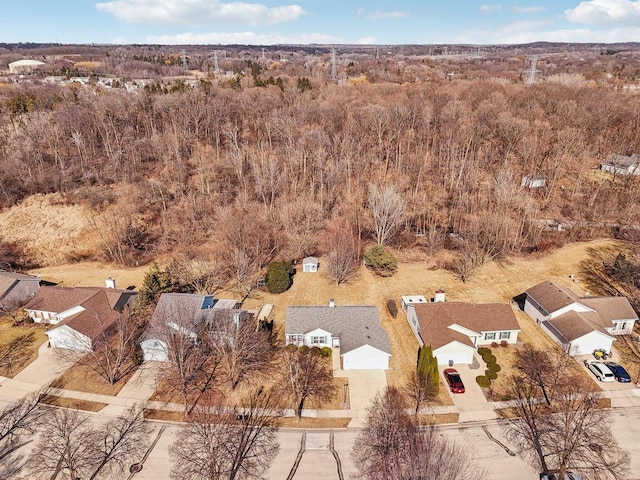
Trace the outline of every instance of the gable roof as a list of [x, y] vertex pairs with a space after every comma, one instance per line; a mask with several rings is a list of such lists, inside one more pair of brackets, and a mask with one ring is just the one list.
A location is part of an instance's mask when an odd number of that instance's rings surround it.
[[285, 334], [304, 334], [319, 328], [339, 337], [341, 354], [345, 354], [362, 346], [369, 345], [391, 355], [391, 348], [386, 331], [382, 328], [377, 308], [373, 306], [291, 306], [286, 309]]
[[599, 316], [594, 312], [580, 312], [570, 311], [553, 319], [542, 322], [562, 343], [568, 343], [595, 331], [612, 338], [598, 322]]
[[458, 325], [477, 333], [497, 331], [520, 330], [517, 320], [510, 305], [493, 303], [487, 304], [475, 304], [459, 302], [436, 302], [434, 303], [417, 303], [412, 305], [416, 313], [420, 328], [419, 334], [424, 342], [436, 349], [453, 341], [457, 341], [470, 346], [474, 345], [469, 336], [452, 329], [451, 325]]
[[547, 280], [526, 290], [525, 293], [532, 298], [544, 309], [549, 313], [554, 312], [571, 304], [578, 300], [579, 297], [574, 292], [551, 281]]
[[630, 156], [615, 154], [610, 155], [602, 164], [609, 165], [620, 167], [625, 167], [640, 166], [640, 155], [635, 153]]
[[602, 321], [601, 325], [604, 327], [611, 327], [613, 322], [617, 320], [638, 320], [638, 316], [626, 297], [617, 296], [619, 297], [585, 297], [578, 299], [580, 303], [598, 312], [599, 317]]
[[310, 257], [305, 257], [302, 262], [303, 265], [310, 264], [317, 265], [318, 263], [318, 259], [314, 257], [308, 256]]
[[10, 292], [16, 285], [22, 281], [35, 281], [40, 282], [40, 278], [35, 276], [28, 275], [0, 270], [0, 300], [7, 296]]

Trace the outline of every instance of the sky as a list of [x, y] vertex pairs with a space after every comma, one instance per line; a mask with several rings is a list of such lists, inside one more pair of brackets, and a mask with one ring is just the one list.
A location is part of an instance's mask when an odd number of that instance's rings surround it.
[[608, 43], [640, 41], [640, 0], [518, 0], [508, 1], [488, 0], [177, 0], [0, 0], [0, 42], [23, 42], [89, 44], [240, 44], [262, 45], [285, 44], [517, 44], [541, 41], [557, 42]]

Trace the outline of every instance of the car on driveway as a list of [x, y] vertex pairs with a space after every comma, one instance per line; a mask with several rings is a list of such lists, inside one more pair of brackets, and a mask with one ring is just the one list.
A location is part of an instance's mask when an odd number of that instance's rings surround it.
[[465, 389], [464, 385], [459, 374], [456, 369], [450, 368], [446, 368], [443, 373], [452, 392], [453, 393], [464, 393]]
[[607, 365], [603, 363], [596, 360], [586, 360], [585, 365], [596, 377], [599, 381], [606, 382], [611, 382], [615, 380], [614, 374]]
[[620, 365], [615, 362], [605, 362], [605, 364], [612, 372], [617, 381], [623, 383], [627, 383], [631, 382], [630, 376], [626, 370]]

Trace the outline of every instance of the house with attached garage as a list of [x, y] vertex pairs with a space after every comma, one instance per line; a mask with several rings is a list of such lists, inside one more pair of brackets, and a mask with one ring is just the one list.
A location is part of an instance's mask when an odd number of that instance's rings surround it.
[[80, 351], [89, 351], [93, 349], [95, 341], [99, 338], [108, 338], [114, 333], [124, 308], [134, 300], [137, 292], [129, 290], [118, 290], [114, 288], [43, 286], [25, 306], [25, 310], [35, 323], [51, 324], [55, 326], [46, 332], [51, 347], [68, 349]]
[[580, 297], [569, 289], [551, 281], [545, 281], [526, 290], [524, 311], [541, 326], [546, 333], [568, 353], [575, 355], [589, 354], [600, 348], [609, 353], [617, 335], [631, 334], [638, 317], [626, 298], [605, 296], [599, 297], [584, 296]]
[[375, 306], [336, 306], [332, 299], [328, 306], [291, 306], [287, 308], [285, 320], [285, 336], [287, 345], [291, 344], [299, 346], [339, 348], [341, 365], [342, 370], [364, 369], [369, 370], [387, 370], [389, 366], [389, 359], [391, 355], [391, 349], [387, 334], [382, 327], [378, 311]]
[[640, 175], [640, 155], [636, 154], [633, 154], [629, 156], [613, 154], [600, 164], [600, 169], [605, 172], [613, 173], [615, 175], [633, 175], [637, 176]]
[[234, 300], [217, 299], [210, 295], [189, 294], [181, 293], [164, 293], [160, 297], [151, 319], [149, 327], [140, 340], [144, 361], [156, 361], [167, 362], [169, 353], [169, 343], [167, 337], [175, 333], [179, 333], [197, 342], [199, 333], [205, 331], [214, 331], [218, 325], [233, 322], [237, 325], [254, 317], [252, 312], [239, 308], [242, 305]]
[[475, 350], [480, 346], [504, 342], [511, 344], [517, 343], [520, 328], [511, 306], [507, 304], [475, 304], [460, 302], [444, 302], [444, 292], [438, 292], [438, 301], [423, 303], [410, 303], [406, 309], [407, 321], [420, 345], [430, 345], [439, 365], [456, 364], [472, 364]]

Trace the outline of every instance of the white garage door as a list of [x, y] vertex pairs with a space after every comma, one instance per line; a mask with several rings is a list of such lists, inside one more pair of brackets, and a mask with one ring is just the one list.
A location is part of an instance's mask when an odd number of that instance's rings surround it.
[[388, 369], [388, 361], [389, 355], [375, 348], [368, 345], [364, 346], [349, 352], [342, 355], [342, 368], [345, 370], [361, 369], [366, 370], [384, 370]]
[[596, 349], [602, 349], [609, 352], [612, 344], [612, 340], [596, 332], [584, 336], [572, 342], [570, 353], [572, 355], [584, 355], [593, 353]]
[[451, 343], [433, 351], [433, 355], [437, 358], [439, 365], [448, 365], [451, 360], [453, 364], [471, 364], [473, 361], [473, 355], [474, 349], [465, 345], [455, 343]]

